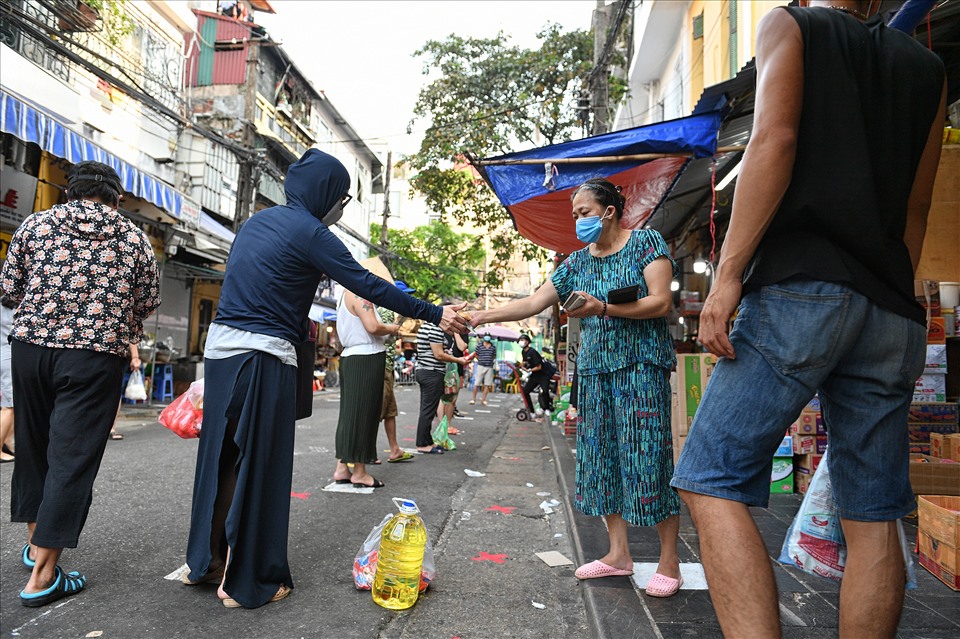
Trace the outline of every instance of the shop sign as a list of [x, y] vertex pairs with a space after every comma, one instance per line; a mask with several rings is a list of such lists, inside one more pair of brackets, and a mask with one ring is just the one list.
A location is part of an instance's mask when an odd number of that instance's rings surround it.
[[16, 227], [28, 216], [33, 213], [38, 179], [34, 177], [16, 170], [3, 164], [0, 168], [0, 221], [5, 225]]
[[180, 222], [189, 228], [198, 229], [200, 224], [201, 212], [201, 208], [199, 204], [185, 196], [182, 199], [180, 215]]

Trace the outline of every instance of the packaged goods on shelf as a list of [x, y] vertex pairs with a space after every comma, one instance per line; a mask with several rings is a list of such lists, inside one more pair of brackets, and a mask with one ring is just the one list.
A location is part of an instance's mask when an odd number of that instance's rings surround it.
[[930, 318], [930, 323], [928, 328], [927, 341], [928, 344], [946, 344], [946, 333], [945, 320], [943, 316]]
[[946, 435], [953, 434], [958, 432], [958, 427], [955, 423], [932, 422], [923, 423], [919, 422], [908, 422], [907, 426], [909, 443], [911, 453], [916, 453], [929, 454], [931, 435], [936, 433]]
[[928, 344], [926, 348], [926, 356], [925, 361], [924, 374], [938, 373], [943, 374], [947, 374], [947, 356], [946, 343], [942, 344]]
[[922, 374], [916, 381], [913, 396], [913, 402], [946, 402], [946, 375], [943, 373]]

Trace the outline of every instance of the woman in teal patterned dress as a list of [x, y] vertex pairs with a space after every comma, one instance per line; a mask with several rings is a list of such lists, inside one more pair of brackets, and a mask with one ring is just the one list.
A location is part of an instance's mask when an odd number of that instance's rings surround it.
[[[619, 188], [604, 179], [592, 179], [575, 189], [571, 205], [579, 239], [589, 246], [572, 254], [534, 294], [496, 309], [472, 313], [471, 325], [530, 317], [576, 292], [587, 300], [581, 307], [567, 314], [581, 319], [581, 349], [577, 358], [579, 409], [575, 506], [584, 514], [605, 517], [610, 541], [609, 554], [576, 569], [578, 579], [632, 575], [633, 562], [628, 549], [627, 524], [657, 527], [661, 550], [657, 571], [645, 588], [648, 595], [664, 597], [675, 594], [682, 583], [677, 552], [680, 500], [669, 484], [674, 470], [670, 424], [671, 392], [668, 376], [676, 358], [666, 318], [672, 306], [671, 281], [678, 270], [662, 237], [654, 230], [631, 231], [620, 226], [624, 202]], [[637, 301], [613, 304], [606, 300], [609, 291], [638, 284]]]

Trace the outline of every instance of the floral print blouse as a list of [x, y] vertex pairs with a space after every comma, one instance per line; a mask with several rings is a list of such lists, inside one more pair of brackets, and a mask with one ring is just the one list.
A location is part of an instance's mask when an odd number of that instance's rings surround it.
[[144, 321], [159, 305], [159, 273], [152, 246], [144, 233], [116, 210], [103, 204], [86, 200], [73, 200], [28, 217], [13, 235], [0, 278], [0, 288], [18, 304], [11, 333], [14, 339], [43, 347], [92, 350], [124, 355], [130, 343], [138, 343], [142, 339]]

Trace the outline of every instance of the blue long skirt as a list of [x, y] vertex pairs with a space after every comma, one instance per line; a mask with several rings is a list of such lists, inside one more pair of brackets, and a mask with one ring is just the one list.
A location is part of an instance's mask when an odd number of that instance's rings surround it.
[[[295, 367], [283, 364], [276, 356], [261, 352], [251, 352], [224, 359], [205, 359], [204, 413], [196, 469], [187, 557], [191, 580], [197, 580], [206, 574], [213, 558], [211, 538], [215, 505], [219, 488], [219, 472], [222, 453], [235, 457], [236, 486], [226, 519], [225, 535], [231, 554], [224, 587], [226, 593], [247, 609], [266, 604], [282, 584], [293, 587], [287, 552], [295, 425]], [[233, 422], [237, 430], [230, 441]]]

